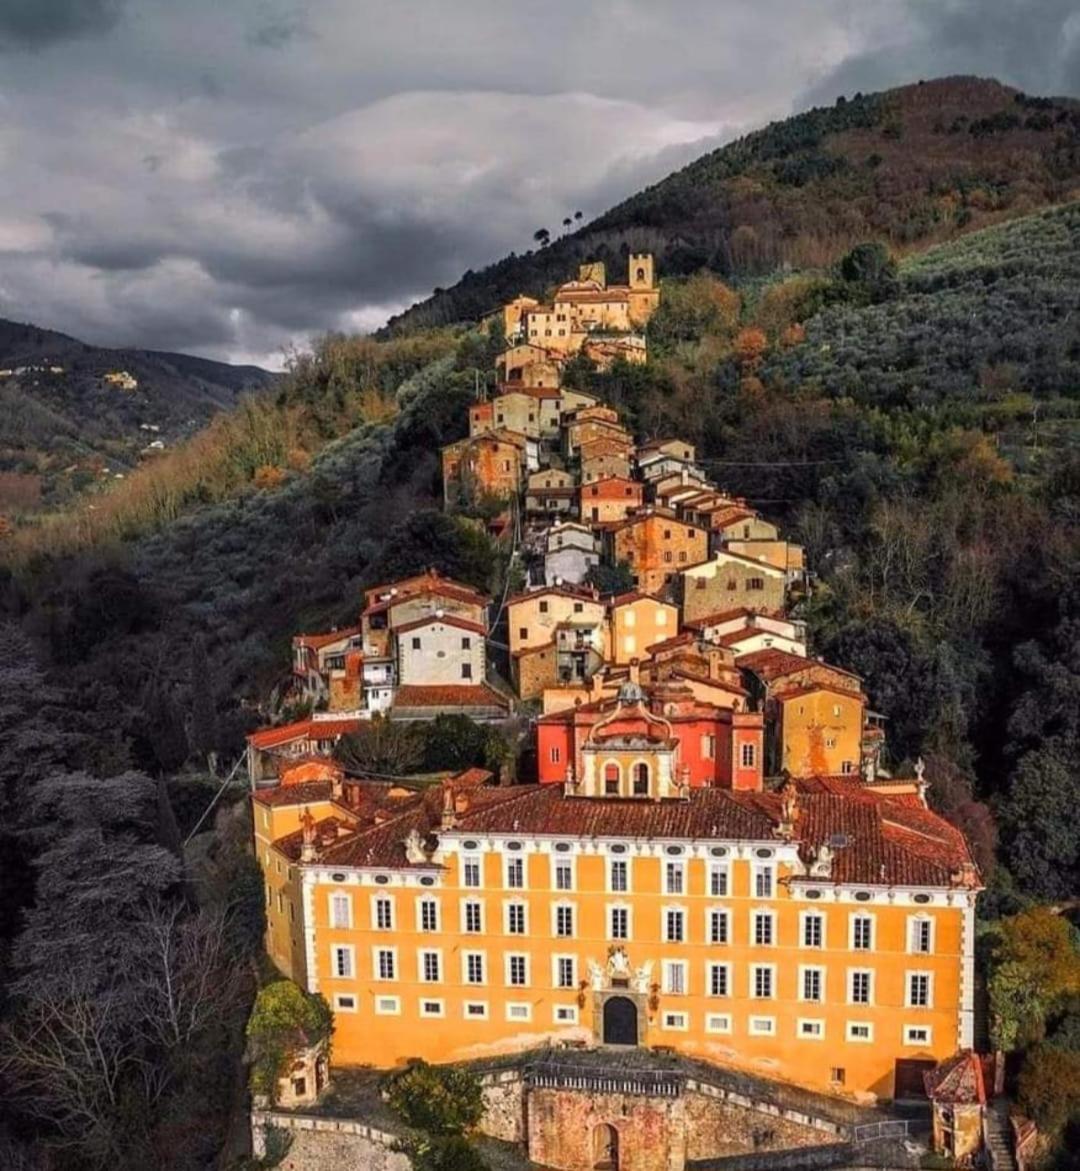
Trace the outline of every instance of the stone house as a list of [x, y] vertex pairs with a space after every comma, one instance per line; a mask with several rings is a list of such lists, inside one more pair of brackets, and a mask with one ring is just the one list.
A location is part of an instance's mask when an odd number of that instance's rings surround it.
[[609, 476], [584, 482], [579, 489], [579, 515], [582, 520], [594, 524], [606, 524], [625, 520], [629, 514], [641, 508], [643, 503], [643, 485], [627, 476]]
[[586, 484], [598, 480], [612, 478], [629, 479], [632, 471], [630, 456], [601, 440], [586, 445], [579, 458], [579, 471], [581, 484]]
[[526, 514], [532, 518], [563, 519], [575, 513], [577, 504], [577, 490], [574, 476], [565, 470], [548, 467], [529, 473], [525, 497]]
[[951, 1158], [957, 1166], [969, 1166], [983, 1148], [983, 1122], [987, 1101], [986, 1080], [981, 1057], [970, 1050], [963, 1050], [924, 1074], [925, 1089], [932, 1106], [932, 1143], [934, 1152]]
[[676, 583], [680, 571], [703, 561], [708, 557], [708, 534], [703, 530], [680, 520], [669, 510], [648, 507], [623, 521], [608, 527], [605, 534], [608, 556], [613, 563], [626, 562], [634, 579], [635, 587], [646, 593], [654, 594]]
[[610, 658], [614, 664], [626, 664], [645, 657], [650, 646], [674, 636], [678, 630], [678, 610], [675, 605], [656, 596], [637, 591], [611, 597], [609, 602]]
[[526, 445], [493, 431], [461, 440], [442, 448], [442, 459], [444, 499], [447, 507], [453, 507], [462, 502], [471, 502], [487, 496], [505, 499], [519, 492], [526, 465]]
[[545, 584], [550, 585], [568, 584], [575, 585], [583, 582], [590, 569], [598, 565], [600, 561], [599, 540], [588, 526], [567, 523], [552, 526], [548, 534], [544, 558], [544, 572]]
[[776, 611], [785, 608], [787, 572], [771, 565], [720, 549], [707, 561], [705, 553], [698, 563], [681, 571], [681, 591], [683, 620], [687, 621], [741, 607], [757, 610]]
[[684, 623], [686, 628], [717, 644], [729, 648], [736, 656], [760, 650], [776, 649], [800, 656], [806, 656], [806, 634], [805, 623], [788, 619], [781, 613], [770, 613], [751, 610], [744, 606], [728, 611], [692, 619]]
[[545, 645], [553, 639], [556, 627], [565, 622], [576, 621], [603, 621], [606, 611], [604, 604], [595, 590], [551, 585], [512, 597], [507, 604], [510, 654], [523, 649]]
[[486, 631], [484, 626], [441, 611], [436, 612], [395, 628], [396, 660], [399, 686], [430, 686], [446, 684], [468, 684], [483, 683], [486, 673], [485, 641]]

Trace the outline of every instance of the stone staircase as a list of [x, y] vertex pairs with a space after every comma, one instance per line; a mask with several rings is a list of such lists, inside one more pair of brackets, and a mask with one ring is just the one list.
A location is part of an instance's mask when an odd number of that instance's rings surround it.
[[1017, 1163], [1013, 1153], [1012, 1131], [1009, 1119], [1009, 1104], [1006, 1098], [997, 1098], [987, 1104], [985, 1126], [985, 1136], [991, 1171], [1017, 1171]]

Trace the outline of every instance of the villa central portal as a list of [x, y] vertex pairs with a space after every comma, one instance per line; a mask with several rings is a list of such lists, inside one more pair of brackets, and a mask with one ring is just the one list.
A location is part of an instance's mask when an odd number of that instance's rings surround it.
[[638, 1009], [633, 1000], [624, 996], [611, 996], [606, 999], [603, 1009], [603, 1044], [622, 1045], [632, 1046], [638, 1044]]

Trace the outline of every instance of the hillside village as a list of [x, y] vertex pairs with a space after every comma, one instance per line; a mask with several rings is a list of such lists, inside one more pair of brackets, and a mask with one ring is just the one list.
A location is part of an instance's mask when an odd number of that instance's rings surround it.
[[[633, 437], [614, 408], [562, 382], [574, 353], [647, 355], [641, 328], [660, 302], [650, 257], [631, 255], [629, 284], [608, 287], [602, 266], [587, 264], [545, 304], [519, 297], [503, 308], [497, 394], [470, 407], [468, 436], [442, 449], [444, 502], [499, 538], [521, 587], [496, 599], [432, 570], [366, 589], [355, 625], [293, 638], [293, 688], [309, 714], [248, 736], [256, 853], [267, 883], [267, 950], [279, 970], [332, 1004], [336, 1078], [358, 1065], [394, 1066], [408, 1059], [486, 1062], [569, 1052], [608, 1047], [710, 1062], [754, 1076], [758, 1110], [774, 1110], [780, 1083], [825, 1096], [797, 1118], [828, 1116], [829, 1099], [863, 1104], [931, 1097], [952, 1120], [963, 1105], [981, 1119], [983, 1066], [974, 1055], [974, 905], [982, 881], [962, 834], [928, 809], [923, 765], [899, 778], [886, 768], [885, 730], [855, 674], [813, 656], [798, 608], [810, 585], [803, 551], [743, 499], [716, 484], [683, 439]], [[647, 1127], [659, 1125], [666, 1167], [718, 1153], [709, 1127], [693, 1140], [684, 1119], [612, 1121], [614, 1101], [628, 1086], [581, 1076], [544, 1104], [523, 1072], [522, 1127], [508, 1136], [548, 1167], [592, 1166], [598, 1150], [645, 1148]], [[520, 776], [478, 768], [413, 779], [349, 772], [338, 749], [376, 721], [414, 722], [452, 714], [525, 732]], [[318, 1043], [278, 1085], [277, 1102], [303, 1114], [332, 1078]], [[949, 1124], [938, 1135], [939, 1148], [963, 1157], [982, 1145], [981, 1130]], [[776, 1148], [816, 1144], [824, 1121], [770, 1138]]]

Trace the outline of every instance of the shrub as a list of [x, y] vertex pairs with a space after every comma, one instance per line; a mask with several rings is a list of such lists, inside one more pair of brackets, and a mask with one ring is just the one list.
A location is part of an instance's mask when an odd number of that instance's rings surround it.
[[467, 1070], [446, 1066], [433, 1066], [421, 1061], [412, 1065], [405, 1071], [392, 1077], [388, 1086], [388, 1102], [408, 1125], [436, 1136], [460, 1135], [477, 1124], [483, 1112], [482, 1088], [477, 1078]]
[[323, 995], [307, 993], [292, 981], [282, 979], [263, 987], [257, 995], [246, 1030], [252, 1057], [252, 1091], [274, 1099], [278, 1080], [291, 1057], [301, 1046], [313, 1044], [329, 1037], [333, 1027], [330, 1007]]

